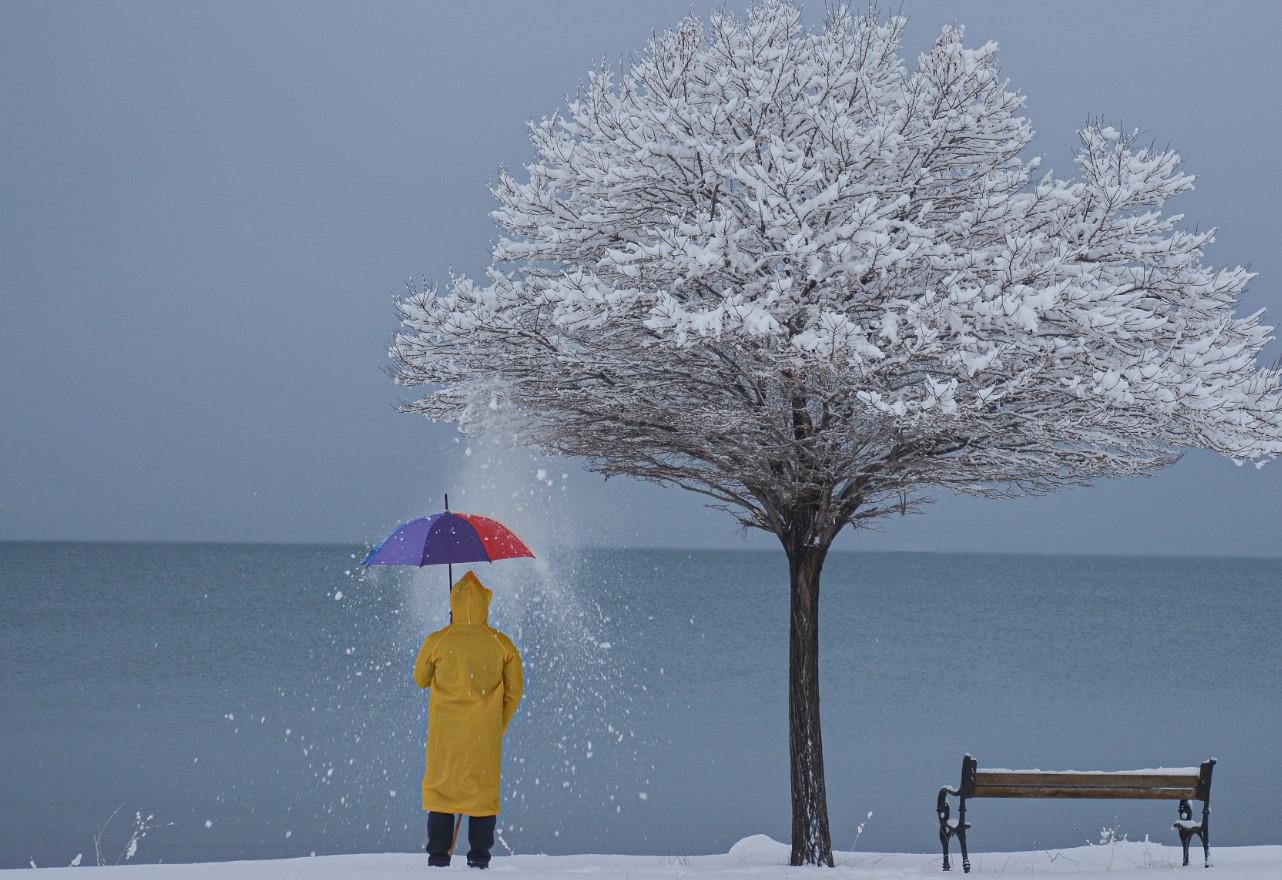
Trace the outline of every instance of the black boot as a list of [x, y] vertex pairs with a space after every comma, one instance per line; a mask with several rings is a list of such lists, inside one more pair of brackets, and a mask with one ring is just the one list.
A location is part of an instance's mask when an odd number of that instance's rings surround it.
[[470, 816], [468, 823], [469, 850], [467, 854], [467, 863], [469, 867], [484, 869], [488, 867], [491, 858], [490, 853], [494, 842], [496, 823], [496, 816]]
[[426, 848], [429, 857], [428, 864], [433, 867], [448, 867], [451, 861], [450, 848], [453, 841], [453, 833], [455, 825], [455, 818], [452, 814], [433, 812], [429, 812], [427, 823], [428, 837]]

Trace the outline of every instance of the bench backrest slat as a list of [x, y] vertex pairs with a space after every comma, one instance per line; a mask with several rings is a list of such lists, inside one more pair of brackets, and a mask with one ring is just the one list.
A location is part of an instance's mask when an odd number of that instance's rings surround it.
[[1198, 781], [1198, 773], [1156, 773], [1150, 774], [1059, 772], [1051, 771], [978, 771], [975, 775], [975, 785], [1064, 787], [1119, 788], [1196, 788]]
[[977, 783], [972, 797], [1015, 798], [1048, 798], [1137, 799], [1196, 799], [1198, 795], [1196, 786], [1182, 787], [1132, 787], [1075, 785], [1071, 786], [1021, 785], [985, 785]]
[[974, 757], [968, 754], [963, 757], [961, 781], [955, 793], [962, 798], [989, 797], [1151, 799], [1200, 800], [1209, 804], [1210, 785], [1215, 758], [1208, 759], [1197, 768], [1174, 768], [1167, 770], [1141, 770], [1130, 772], [1014, 770], [1004, 769], [980, 770]]

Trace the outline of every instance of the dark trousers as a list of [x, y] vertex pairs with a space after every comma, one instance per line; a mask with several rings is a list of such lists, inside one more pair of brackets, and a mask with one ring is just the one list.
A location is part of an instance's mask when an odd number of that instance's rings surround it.
[[[426, 849], [429, 856], [429, 864], [435, 866], [447, 866], [450, 862], [449, 852], [455, 825], [455, 815], [446, 813], [433, 812], [428, 813], [428, 841]], [[468, 818], [467, 828], [469, 849], [467, 855], [468, 864], [488, 865], [494, 841], [497, 816], [472, 816]]]

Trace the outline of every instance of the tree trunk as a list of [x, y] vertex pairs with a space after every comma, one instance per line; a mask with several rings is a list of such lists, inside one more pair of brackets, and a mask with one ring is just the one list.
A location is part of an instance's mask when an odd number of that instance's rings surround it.
[[819, 598], [820, 574], [828, 547], [788, 542], [791, 596], [789, 666], [789, 741], [791, 766], [792, 832], [791, 865], [833, 865], [822, 753], [819, 680]]

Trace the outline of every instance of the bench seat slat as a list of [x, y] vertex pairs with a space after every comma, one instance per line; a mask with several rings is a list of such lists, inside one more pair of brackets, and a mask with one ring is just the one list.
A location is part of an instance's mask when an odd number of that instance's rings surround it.
[[989, 797], [1000, 798], [1077, 798], [1104, 799], [1197, 799], [1197, 787], [1176, 786], [1166, 787], [1131, 787], [1072, 785], [983, 785], [976, 783], [973, 796], [977, 798]]
[[1054, 787], [1133, 788], [1159, 787], [1164, 788], [1197, 788], [1198, 774], [1124, 774], [1041, 771], [977, 771], [975, 775], [976, 785], [1024, 786], [1037, 785]]

